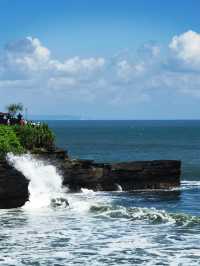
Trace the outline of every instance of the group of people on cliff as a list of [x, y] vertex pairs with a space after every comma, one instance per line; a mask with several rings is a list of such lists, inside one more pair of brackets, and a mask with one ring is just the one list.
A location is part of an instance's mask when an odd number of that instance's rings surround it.
[[0, 113], [0, 124], [6, 125], [10, 126], [8, 125], [22, 125], [20, 126], [29, 125], [33, 127], [38, 126], [41, 124], [38, 122], [29, 121], [25, 119], [24, 119], [22, 114], [20, 113], [15, 117], [11, 116], [9, 113]]
[[24, 118], [23, 120], [23, 115], [21, 113], [17, 113], [19, 114], [15, 117], [12, 117], [9, 113], [5, 113], [5, 114], [0, 115], [0, 124], [9, 125], [14, 125], [16, 124], [23, 125], [27, 124], [27, 122]]

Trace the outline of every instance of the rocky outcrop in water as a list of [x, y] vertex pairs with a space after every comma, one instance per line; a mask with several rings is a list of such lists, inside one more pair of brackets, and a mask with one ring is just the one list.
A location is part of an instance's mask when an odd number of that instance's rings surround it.
[[[34, 156], [56, 166], [58, 170], [63, 176], [63, 186], [67, 186], [72, 191], [77, 191], [83, 188], [91, 189], [97, 191], [112, 191], [121, 189], [126, 191], [152, 189], [169, 189], [180, 185], [181, 161], [171, 160], [143, 161], [107, 164], [101, 163], [97, 163], [91, 160], [74, 160], [70, 159], [65, 151], [61, 150], [50, 151], [40, 150]], [[28, 186], [29, 182], [22, 173], [17, 170], [5, 160], [0, 160], [0, 208], [14, 208], [23, 206], [29, 197]]]
[[60, 150], [50, 154], [46, 153], [39, 154], [41, 157], [50, 160], [60, 171], [63, 177], [63, 185], [68, 187], [73, 191], [77, 191], [84, 188], [95, 190], [110, 191], [121, 189], [127, 191], [141, 189], [169, 189], [180, 185], [181, 166], [181, 162], [177, 160], [165, 160], [143, 161], [138, 161], [119, 163], [107, 164], [101, 163], [97, 163], [92, 160], [71, 160], [64, 151]]
[[29, 181], [24, 177], [22, 173], [18, 171], [5, 160], [1, 160], [0, 163], [0, 207], [1, 209], [14, 208], [23, 206], [28, 199], [29, 195], [28, 189], [28, 185]]
[[67, 161], [61, 166], [63, 177], [63, 184], [67, 186], [72, 190], [78, 190], [81, 188], [86, 188], [90, 189], [97, 190], [111, 191], [121, 189], [127, 191], [139, 189], [167, 189], [179, 186], [180, 184], [180, 168], [181, 164], [180, 161], [143, 161], [123, 163], [107, 164], [99, 164], [92, 161], [82, 160], [77, 160], [73, 161]]

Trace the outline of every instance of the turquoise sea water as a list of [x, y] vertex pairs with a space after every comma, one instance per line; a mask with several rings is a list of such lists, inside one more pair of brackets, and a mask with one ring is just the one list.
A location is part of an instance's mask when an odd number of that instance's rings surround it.
[[[181, 187], [170, 191], [122, 192], [96, 192], [85, 190], [75, 194], [65, 192], [64, 196], [68, 199], [70, 207], [61, 206], [57, 207], [48, 205], [37, 208], [22, 208], [11, 210], [0, 210], [0, 265], [135, 265], [200, 265], [200, 121], [47, 121], [56, 134], [58, 147], [66, 148], [71, 156], [75, 158], [94, 159], [101, 162], [136, 160], [171, 159], [182, 159], [182, 180]], [[27, 163], [22, 166], [29, 169], [28, 174], [37, 175], [40, 181], [44, 177], [54, 178], [54, 173], [51, 168], [31, 167]]]

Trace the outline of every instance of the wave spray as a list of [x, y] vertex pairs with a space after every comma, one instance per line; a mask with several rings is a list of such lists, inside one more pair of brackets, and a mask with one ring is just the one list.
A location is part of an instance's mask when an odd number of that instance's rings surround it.
[[29, 186], [29, 194], [30, 192], [29, 201], [25, 204], [25, 208], [38, 208], [51, 206], [66, 205], [67, 201], [64, 196], [64, 192], [62, 188], [62, 177], [57, 171], [55, 166], [45, 163], [41, 160], [34, 158], [31, 154], [27, 154], [20, 156], [13, 155], [11, 152], [7, 156], [8, 161], [18, 170], [23, 173], [24, 176], [30, 181]]

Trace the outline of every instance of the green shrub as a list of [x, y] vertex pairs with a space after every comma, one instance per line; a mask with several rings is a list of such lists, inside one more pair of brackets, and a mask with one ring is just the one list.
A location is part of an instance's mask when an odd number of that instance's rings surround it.
[[14, 130], [21, 144], [25, 149], [29, 150], [33, 150], [39, 148], [43, 148], [49, 150], [53, 149], [54, 145], [55, 137], [53, 133], [49, 128], [47, 124], [34, 125], [28, 124], [23, 126], [17, 125], [13, 126], [13, 130]]
[[24, 150], [15, 132], [11, 126], [1, 125], [0, 126], [0, 156], [1, 158], [5, 156], [8, 152], [12, 152], [15, 154], [19, 154], [23, 152], [24, 152]]
[[36, 125], [34, 126], [30, 124], [22, 126], [18, 125], [11, 126], [1, 125], [0, 126], [0, 156], [1, 158], [5, 156], [8, 152], [12, 152], [15, 154], [20, 154], [28, 150], [30, 151], [34, 151], [36, 149], [41, 149], [50, 150], [54, 149], [55, 145], [54, 143], [55, 139], [55, 137], [53, 133], [49, 128], [47, 124]]

